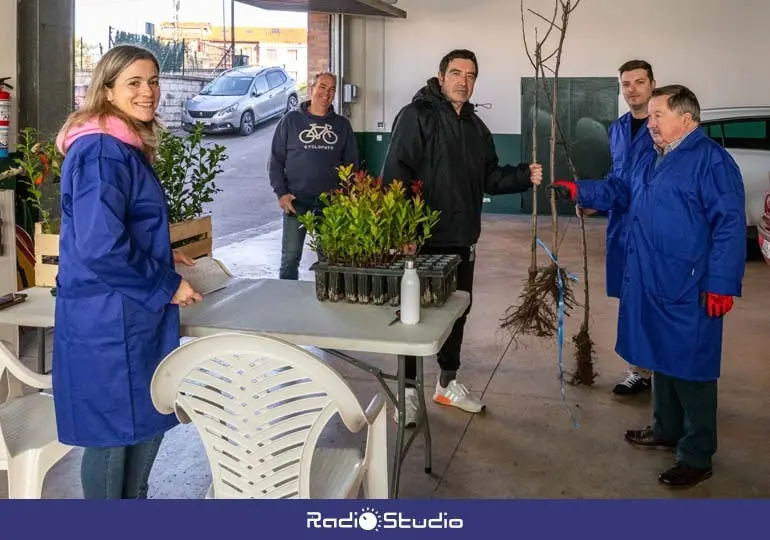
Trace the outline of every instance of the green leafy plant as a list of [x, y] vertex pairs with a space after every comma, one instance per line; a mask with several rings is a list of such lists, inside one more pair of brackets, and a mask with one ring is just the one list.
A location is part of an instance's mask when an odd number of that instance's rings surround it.
[[197, 219], [204, 213], [204, 205], [213, 201], [213, 196], [222, 190], [217, 187], [215, 179], [223, 170], [220, 165], [229, 157], [224, 153], [226, 149], [223, 145], [203, 146], [203, 124], [196, 124], [189, 136], [181, 137], [168, 132], [163, 133], [160, 138], [157, 158], [153, 166], [167, 196], [170, 222], [175, 223]]
[[310, 211], [298, 218], [307, 231], [310, 239], [310, 247], [332, 265], [365, 267], [378, 266], [390, 261], [407, 250], [416, 251], [431, 237], [431, 231], [439, 219], [439, 211], [430, 210], [422, 196], [422, 182], [414, 182], [408, 195], [401, 181], [394, 181], [384, 189], [381, 181], [361, 170], [354, 174], [350, 165], [337, 168], [341, 187], [330, 193], [325, 193], [320, 196], [322, 208], [318, 216]]
[[49, 220], [50, 213], [42, 205], [43, 192], [41, 187], [46, 181], [55, 182], [60, 179], [62, 158], [56, 148], [54, 141], [40, 141], [40, 132], [33, 128], [27, 127], [20, 131], [16, 151], [19, 155], [12, 160], [14, 166], [0, 174], [0, 180], [16, 176], [23, 185], [23, 189], [17, 191], [22, 194], [24, 204], [28, 210], [37, 214], [43, 233], [57, 233], [58, 220]]

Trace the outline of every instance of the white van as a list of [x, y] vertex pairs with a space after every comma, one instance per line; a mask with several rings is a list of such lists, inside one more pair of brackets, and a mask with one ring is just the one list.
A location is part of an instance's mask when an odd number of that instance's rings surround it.
[[735, 108], [705, 109], [701, 111], [701, 125], [707, 135], [713, 140], [719, 143], [733, 156], [741, 171], [743, 178], [746, 201], [747, 234], [756, 240], [757, 226], [761, 223], [765, 208], [765, 197], [770, 187], [770, 107], [737, 107]]

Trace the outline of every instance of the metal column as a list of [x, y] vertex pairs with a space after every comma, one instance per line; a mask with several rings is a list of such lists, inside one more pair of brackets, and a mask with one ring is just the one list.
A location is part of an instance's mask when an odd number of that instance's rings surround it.
[[[31, 127], [41, 131], [44, 137], [51, 137], [55, 135], [74, 106], [74, 68], [75, 0], [25, 0], [18, 3], [18, 62], [21, 67], [18, 77], [19, 129]], [[51, 184], [43, 184], [43, 205], [50, 211], [52, 219], [60, 214], [58, 187]]]
[[329, 34], [330, 48], [330, 71], [336, 75], [337, 79], [337, 90], [333, 104], [335, 109], [338, 113], [342, 114], [342, 91], [344, 76], [343, 29], [343, 15], [339, 14], [332, 14], [330, 17], [330, 30]]

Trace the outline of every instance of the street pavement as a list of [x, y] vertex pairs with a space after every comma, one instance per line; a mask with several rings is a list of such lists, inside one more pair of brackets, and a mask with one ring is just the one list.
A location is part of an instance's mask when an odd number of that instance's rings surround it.
[[230, 135], [207, 135], [203, 144], [219, 144], [225, 146], [228, 159], [222, 163], [223, 172], [216, 177], [216, 184], [222, 191], [214, 196], [214, 201], [206, 207], [212, 213], [214, 241], [215, 249], [239, 242], [245, 239], [280, 228], [281, 213], [269, 182], [267, 167], [272, 138], [278, 120], [273, 120], [258, 126], [250, 136]]
[[[257, 278], [277, 277], [280, 263], [281, 225], [282, 214], [269, 182], [267, 166], [274, 131], [278, 121], [274, 120], [260, 125], [250, 136], [230, 135], [210, 135], [205, 138], [205, 143], [225, 145], [228, 158], [222, 165], [223, 171], [216, 179], [217, 188], [223, 189], [206, 208], [212, 213], [214, 243], [214, 257], [223, 262], [232, 273], [240, 277]], [[314, 254], [306, 247], [300, 271], [300, 279], [311, 279], [308, 268], [316, 259]]]

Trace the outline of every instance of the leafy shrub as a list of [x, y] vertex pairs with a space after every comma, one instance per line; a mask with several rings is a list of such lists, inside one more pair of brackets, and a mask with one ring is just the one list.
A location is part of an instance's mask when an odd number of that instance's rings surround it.
[[417, 250], [431, 237], [431, 231], [438, 221], [440, 212], [429, 209], [422, 197], [422, 183], [418, 181], [412, 183], [411, 194], [407, 194], [402, 182], [396, 180], [384, 189], [380, 179], [376, 179], [364, 171], [352, 173], [352, 165], [337, 168], [341, 184], [337, 190], [321, 195], [322, 208], [318, 216], [310, 211], [299, 217], [299, 221], [306, 229], [310, 238], [310, 247], [330, 264], [347, 266], [370, 267], [384, 264], [403, 252]]

